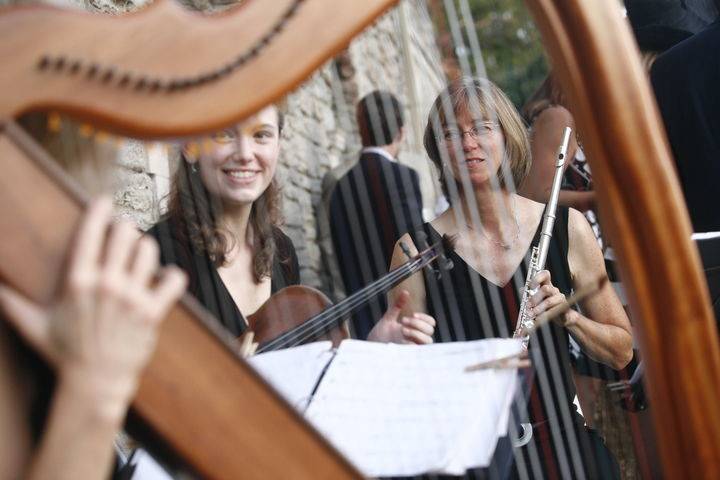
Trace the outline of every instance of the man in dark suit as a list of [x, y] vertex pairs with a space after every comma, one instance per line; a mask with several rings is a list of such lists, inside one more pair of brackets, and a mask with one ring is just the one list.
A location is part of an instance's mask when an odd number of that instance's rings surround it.
[[[404, 136], [402, 107], [396, 97], [387, 92], [375, 91], [362, 98], [355, 111], [363, 147], [358, 162], [339, 178], [330, 196], [328, 214], [333, 246], [346, 293], [351, 294], [387, 273], [395, 242], [405, 233], [422, 225], [422, 201], [418, 174], [413, 168], [399, 164], [396, 159]], [[371, 328], [387, 309], [385, 296], [381, 295], [353, 315], [353, 324], [356, 338], [366, 338]]]
[[718, 188], [720, 181], [720, 53], [720, 19], [716, 18], [720, 6], [720, 0], [715, 0], [715, 22], [703, 31], [678, 44], [658, 57], [651, 70], [651, 79], [673, 152], [694, 230], [698, 232], [720, 231], [720, 214]]
[[[713, 5], [705, 1], [705, 12], [710, 12], [716, 20], [709, 27], [677, 45], [658, 57], [651, 71], [651, 79], [673, 153], [694, 231], [699, 232], [720, 231], [720, 194], [718, 190], [720, 183], [720, 53], [720, 0], [715, 0]], [[717, 267], [720, 262], [720, 238], [706, 238], [697, 242], [705, 270], [716, 319], [720, 323], [720, 278]]]

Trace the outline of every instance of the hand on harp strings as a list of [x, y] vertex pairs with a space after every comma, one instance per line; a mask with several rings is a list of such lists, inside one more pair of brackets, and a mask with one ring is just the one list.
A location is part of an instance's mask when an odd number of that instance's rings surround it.
[[253, 341], [254, 339], [254, 333], [251, 329], [244, 334], [240, 338], [239, 354], [244, 358], [247, 358], [255, 354], [259, 344]]
[[[528, 331], [528, 335], [531, 335], [544, 325], [566, 313], [574, 305], [586, 299], [602, 289], [608, 281], [607, 276], [602, 276], [596, 280], [578, 288], [574, 294], [569, 297], [562, 303], [550, 309], [539, 316], [535, 319], [532, 328]], [[486, 361], [465, 367], [465, 372], [471, 372], [488, 369], [509, 368], [526, 368], [531, 365], [527, 350], [523, 349], [522, 351], [516, 354]]]

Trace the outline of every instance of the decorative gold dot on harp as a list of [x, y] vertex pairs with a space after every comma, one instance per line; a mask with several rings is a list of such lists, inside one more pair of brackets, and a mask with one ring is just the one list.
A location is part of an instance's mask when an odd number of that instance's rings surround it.
[[62, 123], [62, 119], [60, 115], [56, 112], [51, 112], [48, 116], [47, 123], [47, 127], [50, 132], [56, 133], [60, 131]]
[[212, 151], [213, 147], [213, 143], [211, 139], [209, 138], [205, 138], [202, 142], [202, 149], [201, 149], [203, 154], [210, 154]]
[[109, 142], [110, 138], [110, 136], [107, 132], [103, 131], [97, 131], [97, 132], [95, 136], [96, 141], [100, 143], [105, 143]]
[[200, 148], [197, 142], [189, 142], [186, 147], [186, 151], [189, 156], [193, 157], [197, 157], [199, 154]]
[[168, 143], [160, 141], [153, 141], [145, 144], [148, 151], [152, 151], [162, 155], [166, 156], [170, 154], [170, 146]]
[[91, 137], [93, 135], [94, 129], [91, 125], [87, 124], [81, 124], [78, 131], [80, 135], [87, 138], [87, 137]]

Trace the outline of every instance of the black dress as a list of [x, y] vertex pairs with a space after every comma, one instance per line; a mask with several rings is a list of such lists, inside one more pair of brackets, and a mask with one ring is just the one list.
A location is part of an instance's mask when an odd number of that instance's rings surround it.
[[[180, 225], [167, 218], [154, 226], [146, 232], [156, 238], [160, 246], [162, 265], [175, 264], [185, 271], [189, 276], [188, 291], [227, 329], [235, 336], [241, 335], [246, 328], [247, 323], [231, 296], [212, 261], [205, 252], [199, 251], [196, 247], [185, 240], [188, 236], [179, 231]], [[299, 269], [297, 256], [292, 241], [279, 228], [274, 228], [273, 233], [276, 246], [276, 251], [273, 261], [271, 290], [273, 294], [285, 286], [299, 284]]]
[[[534, 368], [524, 377], [524, 394], [518, 395], [513, 429], [519, 429], [518, 423], [533, 423], [533, 436], [529, 444], [510, 453], [508, 440], [501, 440], [492, 464], [489, 469], [467, 471], [466, 478], [504, 478], [518, 476], [522, 478], [606, 478], [619, 477], [617, 466], [598, 435], [585, 428], [583, 419], [577, 412], [573, 402], [575, 395], [568, 346], [568, 331], [552, 322], [542, 328], [531, 338], [529, 350]], [[454, 268], [443, 273], [439, 279], [436, 274], [424, 272], [428, 311], [437, 321], [435, 342], [463, 341], [494, 337], [511, 337], [519, 313], [520, 297], [525, 281], [530, 252], [506, 285], [498, 286], [483, 277], [453, 251], [446, 255], [454, 262]], [[567, 259], [568, 245], [568, 208], [559, 207], [545, 268], [551, 272], [553, 284], [567, 296], [571, 293], [571, 277]], [[423, 226], [431, 244], [441, 237], [429, 223]], [[537, 245], [540, 232], [539, 225], [531, 245]]]
[[[163, 265], [175, 264], [188, 274], [189, 280], [187, 291], [192, 295], [230, 332], [237, 337], [245, 331], [247, 324], [212, 262], [206, 253], [200, 251], [186, 240], [187, 235], [182, 232], [180, 224], [168, 218], [151, 227], [146, 233], [154, 237], [160, 246], [160, 260]], [[299, 269], [297, 257], [292, 241], [279, 228], [274, 228], [273, 234], [276, 245], [276, 253], [273, 260], [271, 289], [272, 293], [286, 286], [299, 283]], [[120, 466], [119, 456], [116, 460], [116, 469], [112, 476], [113, 480], [131, 478], [135, 469], [131, 461]], [[148, 444], [143, 447], [159, 462], [166, 452], [156, 445]], [[168, 475], [175, 478], [174, 468], [167, 465], [162, 465]]]

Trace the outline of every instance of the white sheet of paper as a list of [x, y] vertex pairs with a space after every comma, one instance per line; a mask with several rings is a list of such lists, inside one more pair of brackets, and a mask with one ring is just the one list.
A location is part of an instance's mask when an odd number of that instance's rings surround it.
[[490, 339], [471, 342], [448, 343], [425, 346], [385, 344], [347, 340], [342, 343], [306, 413], [306, 417], [367, 476], [413, 475], [431, 472], [461, 474], [468, 468], [487, 466], [491, 460], [498, 438], [507, 432], [507, 419], [517, 380], [517, 369], [486, 370], [468, 373], [463, 370], [469, 365], [518, 353], [521, 347], [519, 341], [510, 339]]
[[331, 349], [332, 342], [328, 341], [320, 341], [292, 348], [255, 355], [248, 358], [248, 362], [292, 405], [300, 411], [304, 410], [312, 392], [323, 370], [334, 355]]
[[139, 449], [135, 451], [131, 464], [135, 466], [135, 470], [131, 478], [133, 480], [172, 480], [172, 476], [168, 473], [156, 462], [152, 456], [142, 449]]

